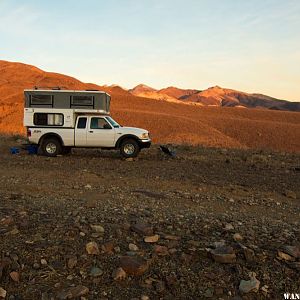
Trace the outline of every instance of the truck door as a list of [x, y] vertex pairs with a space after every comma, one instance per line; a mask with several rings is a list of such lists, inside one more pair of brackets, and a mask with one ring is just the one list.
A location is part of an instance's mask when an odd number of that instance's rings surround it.
[[87, 145], [87, 117], [78, 117], [77, 120], [77, 122], [75, 130], [75, 146], [82, 147], [86, 147]]
[[115, 145], [115, 130], [104, 117], [95, 116], [91, 116], [90, 118], [89, 116], [89, 127], [87, 133], [87, 146], [90, 147], [114, 147]]

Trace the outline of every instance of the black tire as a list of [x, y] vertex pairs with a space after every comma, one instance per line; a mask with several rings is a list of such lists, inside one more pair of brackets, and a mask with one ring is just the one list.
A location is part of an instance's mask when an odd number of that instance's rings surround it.
[[43, 155], [51, 157], [54, 157], [62, 153], [62, 148], [61, 144], [59, 140], [55, 138], [46, 138], [46, 139], [42, 141], [41, 148]]
[[126, 139], [121, 143], [120, 148], [120, 152], [123, 157], [128, 158], [132, 158], [137, 157], [140, 151], [140, 149], [139, 145], [136, 140], [132, 139]]

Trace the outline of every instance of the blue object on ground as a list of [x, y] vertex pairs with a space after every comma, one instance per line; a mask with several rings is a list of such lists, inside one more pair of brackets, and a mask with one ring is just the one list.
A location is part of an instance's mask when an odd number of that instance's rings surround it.
[[18, 148], [16, 147], [11, 147], [10, 150], [11, 154], [19, 154], [20, 152]]
[[37, 154], [38, 150], [38, 149], [37, 145], [27, 145], [26, 150], [27, 148], [28, 154]]

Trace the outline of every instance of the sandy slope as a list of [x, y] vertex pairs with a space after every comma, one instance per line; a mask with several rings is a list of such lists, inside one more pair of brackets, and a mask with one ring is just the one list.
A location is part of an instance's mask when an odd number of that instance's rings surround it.
[[284, 151], [300, 151], [300, 114], [293, 112], [270, 111], [264, 110], [255, 110], [239, 108], [202, 107], [191, 105], [187, 105], [160, 100], [148, 99], [134, 96], [119, 87], [103, 87], [92, 84], [85, 84], [74, 78], [60, 74], [45, 72], [35, 67], [23, 64], [0, 61], [0, 132], [23, 133], [24, 129], [22, 124], [23, 114], [23, 89], [35, 86], [46, 87], [60, 86], [72, 89], [86, 89], [97, 88], [109, 92], [112, 96], [111, 112], [113, 116], [117, 118], [119, 122], [125, 125], [137, 126], [149, 129], [154, 142], [161, 143], [178, 143], [201, 144], [206, 146], [240, 148], [269, 148]]

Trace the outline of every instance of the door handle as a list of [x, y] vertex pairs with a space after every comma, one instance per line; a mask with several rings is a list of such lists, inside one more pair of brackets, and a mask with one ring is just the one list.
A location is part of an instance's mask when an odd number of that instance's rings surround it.
[[89, 133], [93, 133], [93, 131], [89, 131]]

